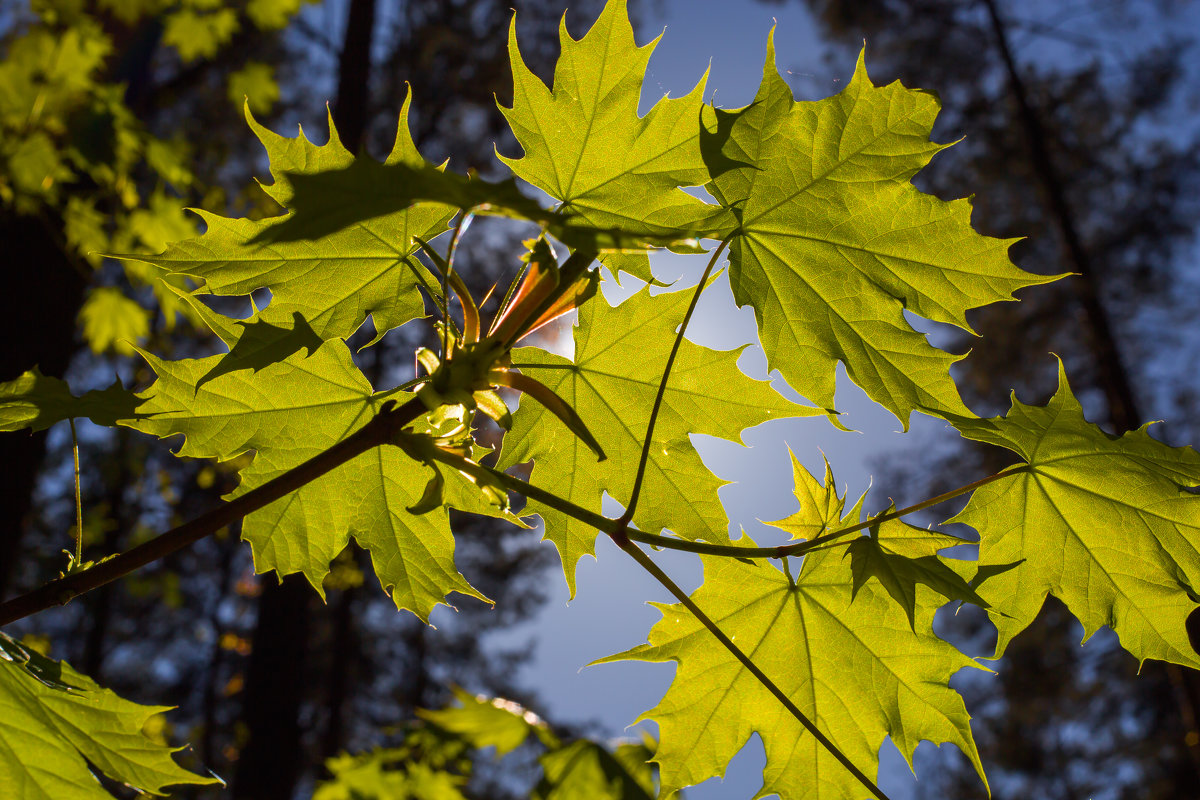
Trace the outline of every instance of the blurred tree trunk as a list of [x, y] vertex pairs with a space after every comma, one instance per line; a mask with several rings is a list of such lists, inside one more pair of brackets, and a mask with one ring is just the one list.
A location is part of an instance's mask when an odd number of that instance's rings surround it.
[[[121, 539], [131, 530], [136, 514], [129, 513], [126, 500], [126, 490], [133, 477], [129, 468], [130, 450], [130, 431], [122, 428], [115, 431], [116, 447], [113, 454], [115, 474], [105, 476], [107, 482], [101, 507], [107, 519], [99, 548], [101, 554], [120, 552]], [[83, 672], [98, 682], [102, 681], [107, 636], [114, 611], [114, 595], [121, 583], [110, 583], [99, 588], [85, 597], [89, 613], [82, 663]]]
[[1105, 394], [1108, 417], [1116, 433], [1137, 429], [1143, 422], [1128, 373], [1125, 368], [1108, 313], [1100, 297], [1096, 274], [1079, 232], [1075, 211], [1068, 200], [1063, 181], [1051, 158], [1046, 133], [1040, 116], [1033, 107], [1012, 53], [1006, 28], [993, 0], [980, 0], [987, 11], [996, 46], [1005, 69], [1009, 90], [1017, 108], [1034, 173], [1039, 181], [1045, 203], [1055, 220], [1069, 264], [1077, 274], [1072, 283], [1085, 316], [1099, 384]]
[[[286, 800], [291, 797], [307, 761], [302, 752], [300, 717], [306, 695], [303, 684], [298, 682], [308, 663], [312, 589], [296, 574], [277, 586], [272, 576], [264, 577], [258, 624], [254, 637], [245, 690], [242, 722], [248, 738], [239, 759], [233, 787], [235, 800]], [[334, 122], [343, 145], [354, 154], [362, 149], [368, 114], [371, 42], [375, 24], [375, 0], [351, 0], [339, 63], [338, 93], [334, 103]], [[354, 590], [346, 590], [339, 598], [333, 621], [335, 635], [328, 700], [329, 725], [322, 746], [326, 753], [341, 746], [343, 709], [347, 694], [348, 665], [342, 662], [352, 657], [348, 649], [354, 635], [349, 611]], [[277, 668], [289, 672], [287, 679], [270, 677]]]
[[[0, 335], [4, 344], [0, 351], [0, 381], [11, 380], [36, 366], [47, 376], [63, 378], [75, 348], [75, 322], [88, 280], [89, 269], [70, 255], [65, 243], [47, 220], [19, 215], [8, 209], [0, 209], [0, 241], [4, 242], [7, 263], [5, 292], [0, 292]], [[0, 460], [6, 477], [0, 483], [0, 597], [5, 597], [12, 580], [26, 519], [30, 512], [34, 487], [45, 453], [46, 432], [31, 434], [23, 431], [0, 435]]]
[[[1033, 107], [1013, 56], [1006, 27], [993, 0], [981, 0], [987, 12], [997, 48], [1007, 74], [1009, 88], [1017, 108], [1032, 162], [1047, 204], [1057, 224], [1069, 261], [1077, 275], [1073, 281], [1087, 323], [1098, 383], [1105, 395], [1108, 418], [1114, 433], [1136, 430], [1146, 421], [1140, 412], [1130, 377], [1125, 367], [1107, 310], [1101, 300], [1096, 274], [1077, 227], [1075, 211], [1068, 200], [1063, 181], [1051, 158], [1042, 119]], [[1200, 730], [1200, 672], [1173, 664], [1156, 664], [1148, 671], [1164, 673], [1177, 696], [1179, 713], [1184, 729], [1192, 734], [1183, 741], [1194, 765], [1196, 782], [1200, 785]]]
[[[265, 586], [258, 605], [258, 621], [246, 674], [241, 721], [246, 737], [237, 762], [232, 785], [232, 797], [236, 800], [290, 800], [306, 761], [303, 756], [300, 708], [306, 694], [306, 660], [310, 621], [309, 605], [316, 597], [303, 575], [286, 576], [281, 584]], [[262, 583], [274, 583], [272, 574], [263, 578]]]

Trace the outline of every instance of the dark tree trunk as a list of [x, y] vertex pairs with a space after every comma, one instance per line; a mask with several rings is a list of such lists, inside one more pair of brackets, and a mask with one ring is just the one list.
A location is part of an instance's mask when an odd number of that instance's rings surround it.
[[220, 611], [222, 599], [229, 595], [233, 576], [233, 562], [236, 549], [233, 542], [221, 541], [220, 548], [219, 572], [220, 576], [219, 592], [209, 615], [209, 622], [213, 632], [213, 640], [208, 664], [205, 672], [201, 712], [203, 721], [198, 749], [202, 765], [214, 765], [217, 760], [216, 735], [218, 724], [219, 685], [226, 658], [227, 650], [222, 639], [225, 630], [221, 623]]
[[376, 0], [351, 0], [348, 14], [346, 31], [339, 63], [339, 78], [336, 102], [334, 106], [333, 115], [342, 142], [351, 152], [357, 154], [363, 145], [369, 112], [372, 33], [373, 35], [376, 11]]
[[[235, 800], [289, 800], [305, 763], [299, 716], [306, 696], [300, 678], [308, 661], [312, 590], [303, 580], [293, 575], [277, 587], [270, 578], [263, 581], [264, 587], [247, 678], [242, 720], [251, 737], [239, 758], [233, 787]], [[339, 86], [333, 114], [343, 144], [354, 153], [361, 148], [368, 116], [371, 38], [375, 20], [375, 0], [351, 0], [339, 69]], [[329, 719], [339, 729], [326, 732], [324, 746], [340, 746], [342, 717], [347, 678], [344, 674], [330, 685], [331, 700], [337, 701]], [[334, 663], [348, 655], [334, 653]]]
[[[328, 716], [321, 743], [321, 754], [322, 762], [336, 755], [345, 747], [347, 706], [350, 696], [350, 688], [355, 676], [355, 667], [361, 662], [361, 645], [353, 613], [355, 603], [361, 592], [359, 587], [347, 587], [341, 591], [334, 604], [330, 622], [332, 629], [329, 669], [325, 699]], [[370, 570], [360, 552], [355, 548], [355, 556], [360, 568]]]
[[[988, 15], [997, 48], [1005, 68], [1011, 93], [1023, 128], [1034, 170], [1060, 233], [1072, 267], [1078, 274], [1073, 280], [1078, 300], [1083, 308], [1100, 386], [1105, 395], [1109, 421], [1117, 434], [1136, 429], [1143, 423], [1129, 375], [1123, 363], [1108, 313], [1101, 301], [1097, 278], [1079, 232], [1063, 181], [1051, 158], [1045, 130], [1039, 115], [1031, 103], [1011, 50], [1005, 25], [993, 0], [981, 0]], [[1165, 674], [1176, 695], [1181, 722], [1188, 732], [1187, 749], [1200, 779], [1200, 710], [1200, 672], [1175, 665], [1156, 663], [1146, 670], [1147, 676]]]
[[[0, 241], [4, 242], [7, 266], [5, 291], [0, 294], [0, 335], [4, 344], [0, 351], [0, 381], [11, 380], [37, 365], [45, 376], [63, 377], [75, 347], [75, 320], [83, 300], [87, 270], [66, 253], [64, 242], [58, 241], [49, 224], [40, 219], [17, 215], [0, 209]], [[45, 453], [45, 433], [19, 432], [0, 434], [0, 460], [6, 477], [0, 483], [0, 599], [6, 595], [14, 575], [24, 523], [30, 511], [33, 488]]]
[[[376, 0], [351, 0], [342, 51], [340, 55], [338, 93], [333, 115], [343, 145], [353, 153], [360, 153], [364, 146], [370, 109], [371, 54], [376, 12]], [[324, 759], [335, 755], [344, 747], [346, 738], [345, 726], [346, 708], [354, 668], [361, 656], [359, 637], [352, 611], [360, 592], [359, 588], [349, 587], [341, 592], [332, 610], [332, 659], [326, 689], [327, 724], [322, 739], [321, 748]], [[351, 547], [360, 568], [369, 571], [369, 566], [359, 548]], [[384, 344], [380, 343], [376, 348], [374, 365], [377, 379]]]
[[[112, 456], [116, 464], [115, 474], [109, 477], [109, 484], [105, 489], [103, 505], [108, 511], [110, 524], [104, 534], [98, 550], [101, 556], [119, 552], [124, 534], [131, 529], [134, 516], [127, 506], [125, 489], [133, 478], [130, 469], [130, 459], [134, 457], [130, 448], [130, 433], [126, 428], [115, 429], [117, 444]], [[101, 683], [109, 629], [114, 613], [115, 593], [119, 584], [110, 582], [87, 595], [89, 627], [85, 641], [82, 663], [84, 673]]]
[[232, 785], [232, 797], [236, 800], [291, 800], [305, 761], [302, 756], [300, 709], [305, 696], [305, 661], [309, 631], [309, 604], [314, 596], [312, 589], [301, 575], [290, 575], [278, 586], [268, 574], [259, 602], [258, 623], [247, 670], [241, 719], [247, 738], [238, 760]]
[[1105, 394], [1110, 422], [1118, 433], [1138, 428], [1142, 421], [1129, 376], [1124, 367], [1109, 316], [1100, 298], [1094, 268], [1080, 236], [1073, 209], [1067, 199], [1064, 184], [1050, 156], [1045, 131], [1038, 113], [1033, 108], [1011, 51], [1006, 30], [993, 0], [982, 0], [988, 13], [996, 43], [1008, 77], [1010, 91], [1016, 104], [1034, 169], [1047, 203], [1059, 229], [1069, 262], [1078, 276], [1072, 279], [1077, 298], [1084, 311], [1101, 389]]

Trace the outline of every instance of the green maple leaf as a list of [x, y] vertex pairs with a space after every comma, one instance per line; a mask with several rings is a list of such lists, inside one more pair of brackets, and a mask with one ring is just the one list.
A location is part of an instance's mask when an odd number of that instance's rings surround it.
[[35, 431], [43, 430], [58, 422], [73, 418], [89, 418], [98, 425], [113, 426], [120, 420], [137, 417], [140, 400], [135, 394], [122, 388], [119, 382], [103, 390], [92, 390], [79, 397], [73, 395], [67, 383], [61, 379], [45, 376], [35, 367], [15, 379], [0, 384], [0, 431], [13, 431], [29, 428]]
[[[433, 287], [438, 283], [415, 257], [414, 236], [429, 240], [443, 232], [455, 209], [435, 203], [423, 203], [334, 230], [323, 229], [319, 239], [298, 239], [289, 215], [259, 220], [231, 219], [198, 210], [208, 229], [203, 235], [174, 243], [158, 256], [130, 255], [121, 257], [154, 265], [167, 273], [201, 280], [209, 293], [220, 295], [246, 295], [260, 288], [271, 289], [274, 313], [285, 319], [298, 311], [322, 339], [347, 338], [371, 315], [379, 338], [389, 330], [424, 315], [424, 304], [417, 287]], [[262, 188], [283, 207], [289, 208], [297, 193], [292, 179], [350, 167], [357, 160], [342, 146], [330, 116], [328, 144], [315, 146], [301, 133], [295, 138], [284, 138], [262, 127], [247, 113], [248, 121], [268, 153], [275, 182]], [[395, 144], [385, 163], [403, 163], [415, 168], [426, 164], [411, 140], [407, 118], [410, 100], [406, 100], [401, 112]], [[282, 229], [288, 233], [284, 239], [275, 235]]]
[[648, 763], [652, 753], [645, 744], [622, 744], [613, 752], [595, 742], [583, 739], [563, 744], [543, 720], [517, 704], [500, 698], [489, 699], [472, 695], [455, 687], [454, 694], [460, 705], [436, 711], [419, 710], [418, 715], [461, 739], [474, 749], [494, 747], [497, 760], [518, 748], [533, 734], [548, 751], [538, 759], [543, 768], [543, 777], [531, 796], [537, 800], [647, 800], [655, 795], [653, 771]]
[[[306, 358], [300, 352], [256, 372], [242, 371], [212, 376], [223, 357], [168, 362], [146, 355], [159, 378], [144, 394], [143, 419], [125, 424], [161, 437], [184, 434], [178, 455], [228, 459], [251, 450], [257, 451], [251, 466], [242, 470], [237, 496], [262, 484], [341, 441], [367, 423], [396, 392], [374, 393], [341, 341], [331, 341]], [[319, 593], [331, 561], [343, 550], [351, 536], [370, 553], [378, 577], [399, 608], [407, 608], [423, 620], [452, 590], [486, 600], [454, 568], [454, 541], [443, 506], [418, 515], [405, 510], [417, 504], [433, 474], [430, 467], [409, 458], [395, 447], [374, 448], [244, 519], [242, 535], [251, 544], [258, 571], [276, 570], [280, 576], [301, 571]], [[495, 513], [478, 491], [456, 471], [437, 466], [461, 508], [478, 513]]]
[[647, 762], [652, 754], [644, 744], [620, 744], [615, 753], [590, 740], [578, 740], [548, 753], [539, 758], [544, 777], [531, 796], [533, 800], [651, 800], [656, 797], [653, 770]]
[[460, 705], [439, 710], [418, 710], [418, 716], [461, 738], [476, 750], [494, 746], [497, 759], [522, 746], [532, 732], [544, 741], [557, 743], [545, 722], [515, 703], [498, 698], [492, 699], [477, 697], [455, 686], [453, 693]]
[[95, 353], [103, 353], [110, 350], [122, 355], [133, 355], [135, 344], [140, 344], [150, 332], [150, 313], [116, 287], [107, 286], [91, 289], [78, 315], [83, 331], [83, 338]]
[[[609, 457], [603, 462], [555, 416], [536, 403], [523, 401], [506, 436], [499, 464], [502, 469], [532, 459], [537, 462], [532, 479], [537, 485], [585, 508], [599, 512], [602, 491], [625, 504], [629, 501], [652, 406], [671, 347], [691, 296], [691, 290], [651, 296], [645, 289], [614, 308], [596, 297], [580, 308], [573, 361], [536, 348], [513, 350], [513, 363], [550, 388], [577, 411]], [[727, 542], [728, 519], [716, 493], [724, 483], [705, 468], [688, 435], [705, 434], [737, 442], [743, 430], [771, 419], [823, 414], [821, 410], [798, 405], [783, 398], [765, 382], [746, 377], [736, 366], [743, 348], [721, 352], [684, 341], [679, 349], [655, 429], [642, 492], [633, 522], [646, 531], [668, 528], [683, 538]], [[573, 596], [575, 564], [584, 555], [594, 555], [596, 529], [533, 501], [525, 511], [543, 515], [547, 537], [557, 545]]]
[[646, 66], [658, 40], [638, 48], [623, 0], [610, 0], [589, 32], [577, 42], [566, 30], [565, 19], [560, 31], [561, 52], [551, 90], [526, 67], [517, 44], [515, 18], [510, 28], [509, 49], [514, 81], [513, 107], [501, 108], [525, 154], [521, 158], [499, 157], [518, 176], [560, 201], [562, 210], [575, 214], [595, 226], [648, 235], [678, 236], [681, 230], [697, 236], [730, 226], [729, 213], [683, 192], [679, 187], [705, 184], [712, 176], [716, 119], [703, 105], [704, 76], [688, 96], [660, 99], [643, 118], [637, 115]]
[[147, 721], [170, 707], [146, 706], [127, 701], [72, 669], [67, 663], [48, 660], [0, 632], [0, 784], [7, 796], [31, 800], [113, 800], [92, 773], [92, 767], [109, 778], [154, 795], [163, 795], [166, 786], [186, 784], [205, 785], [222, 783], [218, 778], [197, 775], [180, 767], [171, 756], [177, 750], [156, 741], [143, 731]]
[[[844, 496], [839, 496], [829, 463], [825, 461], [824, 481], [819, 483], [789, 448], [793, 474], [794, 494], [799, 504], [799, 510], [791, 516], [768, 524], [792, 534], [792, 538], [798, 540], [811, 540], [839, 526], [843, 519], [845, 501]], [[865, 495], [858, 502], [849, 516], [857, 518]]]
[[970, 228], [970, 200], [943, 201], [915, 189], [908, 179], [945, 146], [928, 140], [940, 104], [932, 94], [893, 84], [878, 88], [869, 81], [861, 55], [853, 79], [840, 94], [817, 102], [795, 102], [788, 86], [775, 69], [773, 43], [769, 40], [762, 84], [753, 103], [741, 112], [717, 112], [731, 118], [727, 155], [751, 165], [723, 172], [707, 188], [739, 218], [730, 246], [731, 282], [738, 305], [753, 305], [767, 359], [804, 396], [827, 409], [833, 405], [836, 363], [843, 362], [851, 379], [906, 424], [913, 410], [969, 416], [947, 371], [958, 358], [935, 348], [904, 319], [904, 310], [969, 331], [965, 310], [1012, 297], [1013, 290], [1054, 279], [1024, 273], [1012, 265], [1006, 253], [1012, 241], [983, 237]]
[[201, 300], [201, 293], [184, 291], [176, 287], [168, 286], [172, 298], [197, 319], [205, 324], [230, 350], [198, 381], [197, 388], [216, 377], [246, 369], [259, 370], [275, 363], [284, 361], [291, 355], [304, 350], [309, 356], [322, 346], [323, 341], [298, 311], [292, 310], [290, 318], [286, 317], [287, 311], [273, 304], [255, 314], [249, 319], [233, 319], [216, 312]]
[[333, 779], [318, 786], [311, 800], [468, 800], [460, 789], [467, 779], [448, 770], [436, 768], [427, 763], [413, 760], [411, 753], [395, 750], [376, 750], [353, 756], [345, 754], [327, 760], [326, 767], [333, 775]]
[[513, 178], [494, 183], [471, 176], [461, 176], [426, 163], [418, 168], [403, 162], [380, 164], [369, 159], [359, 159], [345, 169], [287, 176], [295, 191], [290, 205], [294, 213], [285, 221], [265, 232], [260, 238], [275, 242], [317, 238], [360, 222], [385, 216], [423, 202], [439, 203], [485, 215], [532, 221], [564, 243], [590, 252], [650, 249], [659, 246], [670, 246], [680, 252], [699, 252], [693, 232], [686, 230], [668, 230], [652, 233], [641, 230], [632, 232], [613, 227], [589, 225], [580, 214], [544, 209], [534, 200], [522, 194]]
[[547, 224], [564, 224], [566, 217], [543, 208], [534, 200], [522, 194], [514, 180], [494, 182], [456, 174], [425, 162], [393, 161], [382, 164], [371, 159], [357, 159], [343, 168], [310, 173], [286, 173], [293, 193], [288, 205], [295, 213], [263, 236], [273, 241], [309, 239], [327, 235], [349, 225], [385, 216], [408, 208], [422, 201], [430, 201], [461, 209], [482, 208], [484, 213]]
[[1172, 448], [1151, 438], [1146, 427], [1115, 437], [1087, 422], [1059, 363], [1059, 389], [1044, 408], [1026, 405], [1014, 398], [1007, 416], [984, 420], [951, 420], [964, 437], [1013, 450], [1030, 468], [976, 489], [964, 511], [954, 518], [979, 530], [981, 569], [1023, 560], [1016, 568], [989, 578], [979, 591], [992, 605], [991, 617], [999, 632], [997, 655], [1036, 617], [1048, 593], [1060, 598], [1084, 625], [1085, 639], [1106, 624], [1115, 631], [1124, 647], [1141, 661], [1152, 658], [1200, 668], [1200, 657], [1189, 642], [1184, 620], [1196, 608], [1200, 585], [1200, 497], [1190, 491], [1200, 483], [1200, 455], [1190, 448]]
[[937, 555], [940, 550], [970, 543], [957, 537], [935, 531], [917, 528], [898, 520], [889, 520], [871, 528], [871, 535], [858, 537], [849, 545], [847, 554], [851, 559], [853, 590], [855, 596], [873, 577], [906, 612], [911, 627], [915, 628], [915, 616], [917, 605], [917, 584], [925, 585], [947, 599], [973, 603], [984, 608], [990, 606], [963, 577]]
[[[947, 562], [937, 555], [941, 550], [970, 543], [957, 537], [937, 531], [914, 527], [894, 518], [870, 527], [870, 535], [859, 535], [849, 542], [846, 553], [851, 559], [854, 596], [873, 577], [905, 611], [911, 628], [915, 629], [915, 616], [917, 608], [917, 584], [925, 585], [947, 598], [988, 606], [960, 573], [970, 571], [970, 562], [955, 560]], [[766, 523], [792, 534], [793, 539], [810, 540], [858, 523], [861, 518], [865, 492], [849, 512], [845, 511], [844, 495], [839, 497], [829, 463], [825, 461], [824, 480], [820, 483], [791, 452], [795, 496], [801, 507], [796, 513], [782, 520]]]
[[[931, 633], [938, 598], [931, 592], [917, 605], [915, 631], [903, 610], [879, 586], [868, 584], [852, 595], [849, 570], [839, 549], [808, 553], [795, 583], [772, 565], [703, 555], [705, 583], [691, 596], [851, 761], [869, 776], [878, 771], [878, 750], [888, 735], [909, 763], [920, 740], [955, 743], [984, 777], [961, 697], [946, 684], [961, 667], [980, 666]], [[682, 605], [658, 605], [664, 617], [651, 631], [648, 643], [603, 660], [678, 661], [674, 682], [660, 703], [642, 716], [659, 724], [660, 744], [654, 760], [659, 764], [663, 797], [723, 773], [728, 762], [756, 731], [762, 739], [767, 757], [761, 796], [777, 793], [783, 800], [808, 798], [858, 800], [867, 792], [729, 652], [717, 646], [712, 636]], [[736, 543], [754, 545], [746, 536]]]

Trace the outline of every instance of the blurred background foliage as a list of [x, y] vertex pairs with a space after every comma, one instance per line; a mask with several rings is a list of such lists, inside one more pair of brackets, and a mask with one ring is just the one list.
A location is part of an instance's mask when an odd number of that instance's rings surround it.
[[[253, 216], [279, 213], [251, 179], [266, 174], [263, 152], [245, 124], [246, 109], [267, 127], [302, 118], [313, 141], [324, 141], [325, 102], [347, 148], [380, 156], [392, 142], [398, 109], [412, 86], [414, 139], [428, 159], [493, 172], [492, 145], [514, 151], [495, 104], [511, 94], [504, 35], [515, 4], [526, 61], [545, 78], [557, 55], [562, 0], [10, 0], [0, 5], [0, 236], [5, 246], [5, 288], [0, 294], [0, 381], [35, 366], [80, 388], [151, 379], [132, 344], [175, 358], [209, 354], [217, 347], [159, 277], [137, 262], [105, 260], [97, 254], [152, 251], [198, 230], [186, 206]], [[1163, 434], [1176, 443], [1197, 442], [1196, 249], [1200, 171], [1194, 36], [1195, 4], [1178, 0], [1112, 0], [1096, 3], [971, 0], [775, 0], [805, 6], [838, 64], [866, 40], [873, 78], [936, 88], [945, 104], [938, 140], [967, 137], [918, 176], [923, 189], [947, 196], [977, 188], [975, 222], [988, 235], [1025, 237], [1012, 252], [1028, 271], [1080, 275], [973, 317], [983, 340], [932, 331], [941, 346], [973, 354], [956, 369], [967, 402], [980, 414], [1003, 411], [1010, 386], [1028, 403], [1048, 397], [1052, 371], [1031, 368], [1050, 350], [1062, 355], [1088, 411], [1121, 431], [1158, 417], [1172, 420]], [[515, 698], [546, 720], [554, 715], [512, 677], [531, 649], [488, 647], [487, 633], [513, 626], [538, 608], [555, 559], [528, 536], [465, 520], [459, 538], [459, 566], [497, 607], [461, 600], [458, 613], [434, 630], [394, 611], [352, 546], [338, 558], [323, 605], [303, 582], [256, 576], [235, 529], [13, 629], [133, 700], [178, 705], [163, 736], [194, 744], [183, 756], [228, 778], [233, 799], [358, 796], [340, 785], [363, 778], [416, 796], [421, 763], [454, 763], [461, 796], [497, 798], [538, 792], [550, 770], [544, 737], [498, 763], [415, 712], [450, 703], [452, 689]], [[1200, 786], [1200, 684], [1193, 673], [1134, 663], [1108, 636], [1081, 650], [1076, 622], [1053, 604], [998, 665], [1000, 680], [962, 680], [997, 798], [1179, 798]], [[175, 460], [160, 443], [82, 424], [86, 559], [123, 549], [207, 508], [236, 483], [237, 462], [215, 465]], [[28, 590], [58, 572], [74, 521], [69, 438], [58, 431], [0, 436], [0, 597]], [[883, 483], [901, 506], [1003, 466], [967, 442], [929, 443], [919, 470], [897, 456], [883, 464]], [[514, 236], [482, 222], [462, 258], [478, 288], [511, 271]], [[379, 386], [403, 379], [420, 332], [403, 328], [357, 356]], [[939, 751], [921, 772], [921, 796], [984, 796], [964, 760]], [[968, 611], [941, 620], [947, 636], [986, 650], [988, 625]], [[599, 0], [571, 2], [572, 31], [581, 31], [599, 11]], [[632, 9], [649, 23], [663, 7], [647, 1]], [[737, 4], [704, 3], [715, 24]], [[585, 731], [555, 725], [559, 744]]]

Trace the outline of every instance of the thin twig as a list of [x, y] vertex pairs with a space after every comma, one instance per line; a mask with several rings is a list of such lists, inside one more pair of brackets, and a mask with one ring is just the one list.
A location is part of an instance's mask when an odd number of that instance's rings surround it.
[[83, 527], [80, 470], [78, 438], [74, 418], [68, 418], [72, 441], [72, 446], [74, 474], [74, 486], [76, 513], [76, 528], [74, 561], [76, 565], [81, 564], [82, 560]]
[[618, 537], [623, 533], [628, 539], [656, 547], [699, 554], [739, 558], [783, 559], [789, 556], [800, 556], [864, 529], [920, 511], [968, 493], [997, 480], [1033, 470], [1028, 464], [1017, 465], [907, 507], [872, 517], [856, 524], [821, 535], [809, 540], [771, 547], [745, 547], [687, 540], [645, 532], [622, 526], [620, 521], [605, 517], [503, 471], [477, 463], [457, 454], [443, 450], [432, 450], [431, 458], [482, 480], [492, 480], [523, 496], [541, 503], [613, 537]]
[[671, 371], [688, 325], [711, 273], [719, 258], [730, 241], [726, 237], [714, 251], [700, 279], [678, 331], [664, 369], [651, 411], [631, 495], [625, 511], [619, 519], [619, 523], [623, 528], [632, 520], [637, 504], [645, 473], [657, 418], [660, 410]]
[[845, 528], [838, 529], [811, 539], [790, 544], [771, 547], [744, 547], [686, 540], [644, 532], [630, 528], [624, 530], [629, 539], [660, 548], [703, 554], [741, 558], [768, 558], [775, 559], [803, 555], [829, 543], [872, 526], [918, 512], [973, 491], [996, 480], [1033, 470], [1028, 464], [1020, 464], [910, 506], [873, 517]]
[[720, 628], [639, 546], [626, 541], [621, 548], [675, 596], [680, 602], [743, 666], [757, 680], [810, 732], [827, 751], [879, 800], [888, 800], [887, 795], [826, 737], [815, 724]]
[[65, 604], [78, 595], [107, 584], [210, 535], [299, 488], [374, 447], [394, 441], [402, 428], [424, 414], [427, 409], [421, 400], [414, 398], [400, 406], [388, 406], [358, 431], [319, 454], [257, 488], [147, 542], [86, 569], [49, 582], [37, 589], [0, 605], [0, 627], [51, 607]]

